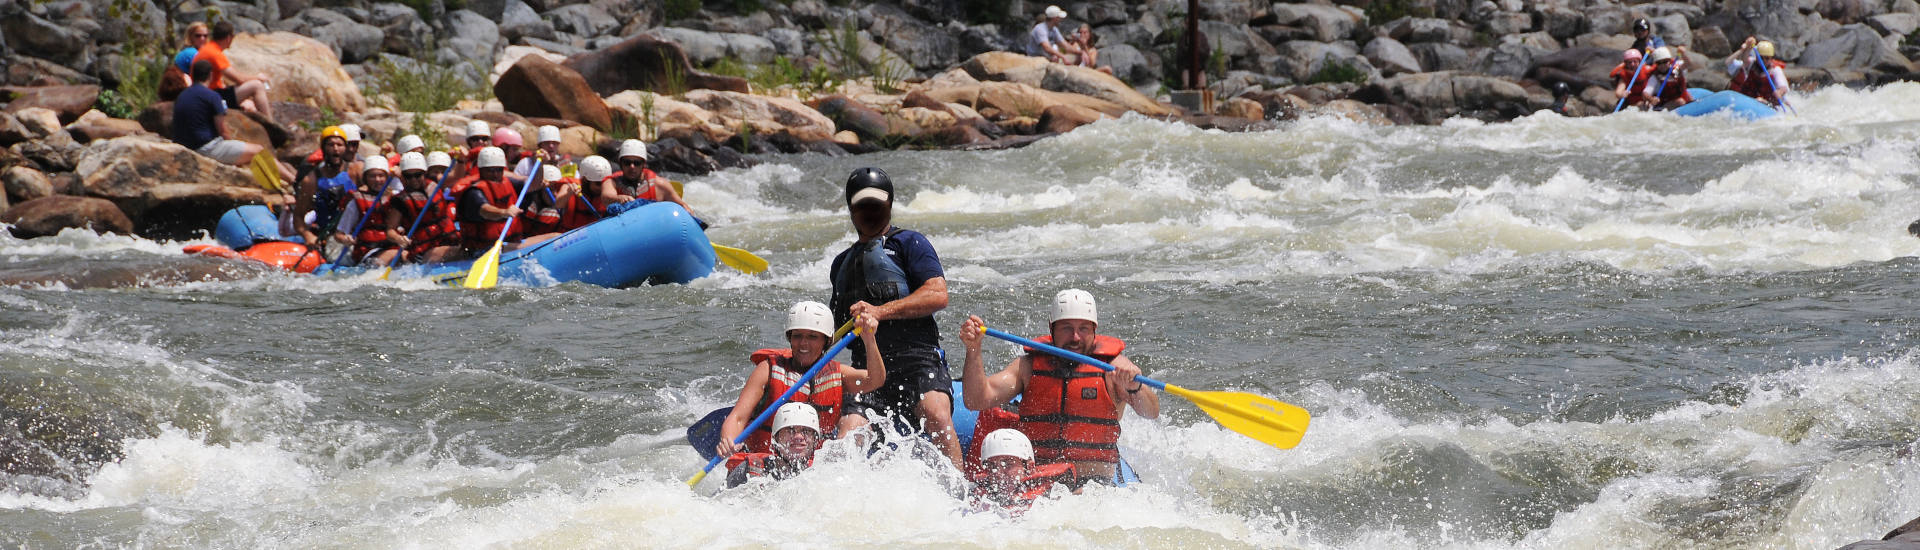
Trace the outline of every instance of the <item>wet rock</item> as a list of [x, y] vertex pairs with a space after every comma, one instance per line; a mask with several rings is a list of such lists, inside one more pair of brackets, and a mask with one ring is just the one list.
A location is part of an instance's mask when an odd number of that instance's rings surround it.
[[133, 234], [133, 223], [113, 202], [96, 198], [61, 195], [53, 195], [22, 202], [0, 213], [0, 224], [11, 224], [10, 231], [16, 238], [34, 238], [54, 235], [67, 228], [79, 228], [90, 229], [100, 233], [110, 233], [128, 235]]
[[381, 28], [357, 22], [343, 14], [323, 8], [310, 8], [279, 25], [282, 29], [309, 36], [330, 48], [340, 62], [357, 63], [367, 59], [380, 51], [386, 38]]
[[670, 70], [684, 76], [685, 85], [691, 89], [706, 89], [748, 92], [747, 80], [741, 78], [710, 75], [694, 69], [690, 60], [678, 45], [646, 34], [640, 34], [607, 48], [571, 56], [562, 64], [584, 76], [592, 89], [603, 97], [630, 90], [666, 91], [667, 75]]
[[1279, 24], [1304, 28], [1310, 30], [1315, 40], [1323, 42], [1332, 42], [1354, 38], [1356, 30], [1364, 28], [1367, 22], [1365, 14], [1354, 9], [1330, 5], [1312, 4], [1272, 4], [1270, 12]]
[[1543, 82], [1567, 82], [1577, 89], [1583, 87], [1610, 87], [1610, 72], [1614, 66], [1620, 63], [1620, 50], [1585, 47], [1576, 47], [1561, 50], [1536, 59], [1526, 77]]
[[1508, 118], [1524, 114], [1528, 100], [1525, 90], [1512, 82], [1490, 77], [1454, 72], [1434, 72], [1403, 75], [1386, 80], [1383, 84], [1393, 103], [1417, 110], [1416, 120], [1424, 124], [1435, 124], [1452, 116], [1463, 114], [1493, 118], [1503, 117]]
[[1271, 90], [1261, 90], [1248, 93], [1240, 98], [1258, 102], [1266, 118], [1274, 120], [1294, 120], [1314, 105], [1303, 98], [1292, 94]]
[[1217, 114], [1221, 116], [1253, 120], [1265, 120], [1265, 109], [1260, 102], [1243, 97], [1235, 97], [1222, 102]]
[[136, 223], [140, 233], [146, 235], [178, 235], [174, 231], [183, 226], [205, 229], [224, 211], [243, 204], [261, 204], [264, 197], [247, 172], [240, 168], [219, 163], [176, 144], [137, 137], [127, 137], [95, 142], [84, 149], [75, 168], [89, 196], [111, 200]]
[[11, 166], [0, 172], [0, 183], [4, 183], [5, 196], [16, 202], [23, 202], [57, 194], [49, 178], [43, 173], [30, 167], [20, 166]]
[[1069, 105], [1054, 105], [1046, 108], [1041, 114], [1036, 124], [1036, 133], [1065, 133], [1081, 126], [1095, 122], [1105, 117], [1099, 112], [1088, 108]]
[[1362, 52], [1371, 65], [1379, 69], [1384, 76], [1422, 72], [1419, 60], [1406, 45], [1389, 37], [1377, 37], [1367, 43]]
[[507, 110], [526, 116], [551, 117], [574, 121], [605, 131], [612, 127], [610, 115], [605, 103], [580, 74], [563, 65], [552, 62], [541, 56], [533, 55], [523, 57], [494, 84], [494, 93]]
[[250, 74], [266, 74], [272, 83], [269, 95], [272, 100], [308, 104], [332, 109], [336, 113], [358, 112], [367, 109], [367, 103], [354, 81], [342, 68], [332, 49], [319, 41], [288, 32], [277, 32], [264, 35], [238, 34], [227, 53], [235, 69]]
[[725, 127], [738, 127], [744, 124], [752, 127], [756, 134], [771, 134], [785, 131], [804, 141], [827, 141], [837, 131], [832, 121], [818, 112], [795, 100], [785, 98], [758, 96], [735, 92], [710, 90], [694, 90], [683, 95], [683, 99], [716, 115]]
[[865, 104], [842, 95], [834, 95], [817, 99], [809, 104], [822, 115], [830, 119], [838, 129], [853, 132], [861, 141], [871, 141], [887, 135], [889, 128], [885, 115]]
[[1853, 24], [1843, 27], [1832, 37], [1809, 46], [1799, 58], [1799, 64], [1805, 67], [1833, 69], [1860, 69], [1888, 73], [1909, 73], [1915, 70], [1913, 63], [1881, 39], [1871, 28], [1863, 24]]
[[4, 107], [6, 112], [18, 113], [28, 109], [38, 108], [52, 111], [57, 117], [59, 124], [71, 123], [87, 112], [93, 109], [100, 91], [100, 87], [89, 85], [72, 85], [68, 86], [18, 87], [0, 89], [0, 95], [13, 96], [12, 100]]

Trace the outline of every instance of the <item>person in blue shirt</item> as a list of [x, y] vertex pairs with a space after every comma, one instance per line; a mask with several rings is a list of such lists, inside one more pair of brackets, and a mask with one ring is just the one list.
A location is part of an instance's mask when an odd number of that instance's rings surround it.
[[258, 145], [228, 138], [230, 133], [225, 123], [227, 108], [221, 97], [206, 85], [213, 70], [212, 64], [203, 60], [191, 64], [192, 85], [183, 91], [173, 106], [172, 137], [175, 142], [224, 164], [246, 167], [263, 148]]
[[196, 22], [189, 25], [186, 30], [187, 46], [175, 55], [171, 61], [178, 67], [183, 75], [191, 73], [191, 63], [197, 55], [200, 47], [210, 40], [210, 29], [204, 22]]
[[[878, 390], [848, 398], [839, 427], [844, 437], [865, 426], [875, 414], [891, 416], [899, 428], [914, 430], [914, 418], [956, 468], [962, 463], [960, 447], [952, 425], [952, 377], [940, 344], [939, 330], [933, 316], [948, 305], [947, 282], [937, 253], [924, 234], [891, 226], [894, 186], [886, 174], [877, 168], [860, 168], [849, 175], [844, 195], [858, 239], [834, 259], [829, 272], [833, 295], [830, 304], [837, 325], [864, 314], [879, 319], [878, 348], [887, 368], [886, 381]], [[852, 368], [864, 369], [868, 359], [864, 350], [852, 351]]]

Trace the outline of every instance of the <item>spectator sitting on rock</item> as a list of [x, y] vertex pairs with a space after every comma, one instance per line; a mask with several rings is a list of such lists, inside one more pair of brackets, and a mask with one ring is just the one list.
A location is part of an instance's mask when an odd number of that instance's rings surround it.
[[232, 70], [231, 62], [223, 51], [232, 45], [235, 31], [232, 23], [223, 21], [213, 26], [210, 35], [211, 40], [200, 46], [194, 58], [195, 62], [206, 60], [212, 64], [214, 73], [208, 87], [219, 94], [229, 108], [243, 108], [260, 114], [269, 120], [273, 120], [271, 103], [267, 95], [269, 83], [265, 75], [248, 75]]
[[[219, 95], [207, 86], [214, 68], [212, 63], [200, 59], [191, 65], [194, 84], [182, 92], [173, 107], [172, 138], [177, 143], [224, 164], [245, 167], [264, 149], [259, 145], [229, 138], [230, 132], [225, 121], [227, 107]], [[286, 181], [294, 179], [292, 168], [275, 160], [274, 164]]]
[[191, 86], [193, 82], [189, 75], [192, 63], [201, 47], [209, 40], [210, 32], [205, 23], [195, 22], [187, 27], [184, 37], [187, 45], [175, 55], [164, 71], [158, 94], [163, 101], [174, 101], [182, 91]]
[[1098, 64], [1098, 50], [1095, 46], [1098, 39], [1087, 24], [1082, 24], [1068, 41], [1081, 52], [1077, 57], [1077, 65], [1092, 68], [1111, 75], [1114, 70], [1109, 66], [1102, 66]]
[[1073, 64], [1073, 59], [1067, 56], [1079, 53], [1060, 33], [1059, 26], [1067, 14], [1057, 6], [1048, 6], [1044, 13], [1043, 19], [1034, 26], [1030, 33], [1030, 42], [1027, 46], [1026, 54], [1030, 56], [1044, 57], [1056, 63]]

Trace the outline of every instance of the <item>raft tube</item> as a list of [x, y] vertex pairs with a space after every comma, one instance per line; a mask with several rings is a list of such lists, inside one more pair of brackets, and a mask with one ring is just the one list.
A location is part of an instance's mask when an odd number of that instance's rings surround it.
[[[712, 245], [686, 210], [671, 202], [659, 202], [635, 208], [535, 245], [501, 254], [499, 277], [501, 283], [537, 287], [569, 282], [578, 282], [613, 288], [633, 286], [645, 283], [684, 283], [710, 274], [716, 261]], [[261, 206], [242, 206], [224, 214], [215, 232], [216, 240], [243, 254], [258, 242], [290, 240], [278, 236], [277, 220], [271, 211]], [[473, 260], [434, 264], [404, 264], [393, 273], [402, 277], [430, 277], [443, 284], [460, 284]], [[369, 270], [365, 267], [340, 267], [324, 264], [313, 272], [325, 274], [357, 274]]]
[[1690, 88], [1689, 92], [1697, 99], [1691, 103], [1671, 110], [1676, 115], [1691, 117], [1705, 116], [1725, 112], [1736, 118], [1747, 120], [1756, 120], [1775, 116], [1779, 113], [1771, 107], [1747, 95], [1732, 91], [1712, 92], [1704, 89]]

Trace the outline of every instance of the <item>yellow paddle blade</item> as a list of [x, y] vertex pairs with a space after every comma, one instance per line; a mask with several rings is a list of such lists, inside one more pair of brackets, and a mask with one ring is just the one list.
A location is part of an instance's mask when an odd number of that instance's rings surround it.
[[484, 255], [475, 261], [463, 282], [461, 286], [471, 289], [484, 289], [494, 287], [497, 283], [499, 262], [503, 244], [497, 241], [493, 247]]
[[257, 184], [269, 191], [280, 191], [285, 187], [279, 176], [278, 168], [271, 156], [265, 150], [254, 156], [249, 168]]
[[676, 193], [678, 195], [684, 199], [685, 195], [684, 186], [683, 182], [670, 180], [669, 183], [670, 185]]
[[393, 270], [393, 269], [390, 265], [384, 269], [382, 274], [379, 280], [383, 281], [388, 280]]
[[706, 470], [702, 470], [686, 482], [690, 487], [694, 487], [710, 473]]
[[737, 248], [714, 244], [712, 246], [718, 259], [724, 264], [749, 275], [761, 273], [768, 269], [769, 263], [765, 260], [745, 250]]
[[1168, 392], [1189, 399], [1226, 428], [1281, 449], [1291, 449], [1301, 441], [1310, 421], [1310, 414], [1303, 408], [1250, 393], [1213, 391], [1196, 391], [1169, 384], [1165, 387]]

